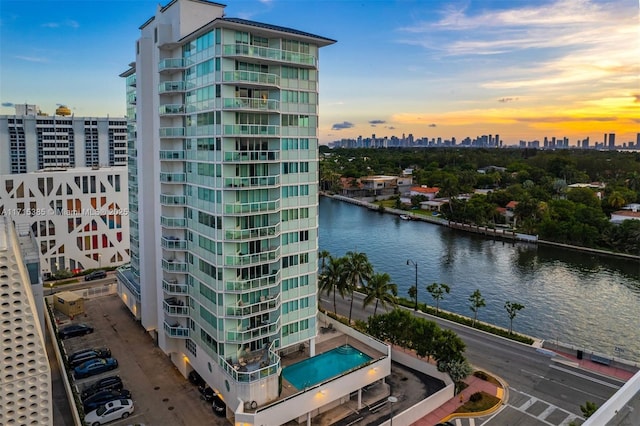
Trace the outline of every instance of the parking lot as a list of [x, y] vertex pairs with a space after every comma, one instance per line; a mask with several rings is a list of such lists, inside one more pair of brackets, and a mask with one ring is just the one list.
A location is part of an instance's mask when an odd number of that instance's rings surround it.
[[[177, 371], [164, 353], [154, 345], [152, 339], [132, 316], [116, 295], [111, 295], [85, 300], [85, 315], [74, 318], [73, 323], [84, 323], [93, 327], [96, 331], [85, 336], [75, 337], [63, 341], [68, 354], [87, 348], [108, 346], [119, 364], [117, 369], [98, 375], [76, 381], [79, 392], [88, 384], [100, 378], [112, 375], [119, 375], [124, 383], [124, 388], [131, 392], [136, 411], [128, 418], [112, 422], [110, 425], [121, 426], [136, 424], [153, 425], [228, 425], [227, 421], [216, 416], [213, 412], [210, 404], [202, 399], [196, 387], [192, 385]], [[57, 313], [62, 322], [60, 326], [71, 323], [66, 317]]]

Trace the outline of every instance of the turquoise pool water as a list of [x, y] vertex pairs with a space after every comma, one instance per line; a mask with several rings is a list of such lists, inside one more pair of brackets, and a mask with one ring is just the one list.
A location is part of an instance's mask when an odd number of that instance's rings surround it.
[[282, 374], [286, 380], [299, 390], [309, 387], [341, 374], [356, 367], [366, 363], [373, 358], [361, 352], [352, 346], [347, 344], [336, 348], [300, 362], [283, 368]]

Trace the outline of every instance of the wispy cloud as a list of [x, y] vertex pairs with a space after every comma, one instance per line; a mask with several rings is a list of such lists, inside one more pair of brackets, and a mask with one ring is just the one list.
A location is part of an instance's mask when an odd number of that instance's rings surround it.
[[63, 28], [63, 27], [76, 29], [80, 26], [78, 22], [74, 20], [64, 20], [66, 21], [58, 22], [49, 22], [42, 24], [42, 27], [47, 28]]
[[376, 127], [376, 125], [383, 124], [387, 122], [384, 120], [376, 119], [374, 120], [370, 120], [369, 123], [372, 127]]
[[15, 58], [28, 62], [43, 63], [49, 62], [48, 58], [43, 57], [27, 56], [17, 55], [19, 56], [15, 56]]
[[336, 130], [337, 131], [354, 127], [354, 124], [350, 122], [345, 121], [341, 123], [336, 123], [332, 125], [332, 130]]
[[515, 101], [519, 99], [516, 97], [504, 97], [499, 99], [498, 98], [498, 102], [505, 103]]
[[434, 128], [438, 126], [434, 123], [432, 123], [427, 126], [433, 128]]
[[8, 102], [2, 102], [1, 106], [4, 107], [13, 107], [14, 105], [14, 103]]

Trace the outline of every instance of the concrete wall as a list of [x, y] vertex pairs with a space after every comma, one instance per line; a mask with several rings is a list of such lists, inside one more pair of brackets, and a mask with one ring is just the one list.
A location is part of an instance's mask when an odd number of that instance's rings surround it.
[[436, 366], [427, 362], [425, 360], [421, 360], [394, 347], [391, 350], [392, 355], [392, 360], [417, 371], [419, 371], [425, 374], [443, 381], [447, 385], [454, 384], [448, 374], [438, 371]]
[[[417, 404], [398, 414], [394, 414], [393, 419], [393, 423], [399, 425], [409, 425], [415, 422], [438, 408], [450, 399], [454, 397], [454, 384], [452, 383], [444, 388]], [[392, 421], [388, 420], [380, 424], [380, 426], [390, 426]]]

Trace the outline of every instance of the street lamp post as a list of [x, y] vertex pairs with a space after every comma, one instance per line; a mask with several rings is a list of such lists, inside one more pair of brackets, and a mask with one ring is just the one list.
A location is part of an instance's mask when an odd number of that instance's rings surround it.
[[100, 254], [98, 254], [99, 266], [100, 270], [101, 268], [101, 261], [102, 255]]
[[408, 259], [406, 263], [408, 265], [414, 265], [415, 269], [415, 305], [414, 310], [417, 311], [418, 309], [418, 263], [410, 259]]
[[394, 417], [393, 408], [393, 404], [397, 402], [398, 402], [398, 398], [393, 396], [389, 396], [387, 399], [387, 400], [390, 404], [390, 426], [394, 425], [393, 424], [393, 415]]

